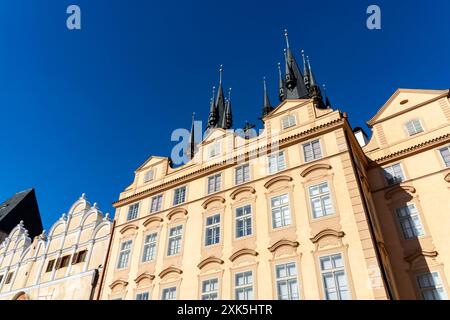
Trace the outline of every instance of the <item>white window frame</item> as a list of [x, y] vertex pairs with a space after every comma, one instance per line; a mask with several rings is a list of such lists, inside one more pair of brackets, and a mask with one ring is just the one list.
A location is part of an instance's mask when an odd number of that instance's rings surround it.
[[[290, 114], [285, 116], [281, 118], [282, 129], [285, 130], [291, 128], [295, 126], [296, 126], [297, 122], [296, 116], [294, 114]], [[287, 120], [287, 122], [284, 121]]]
[[133, 220], [137, 218], [139, 214], [139, 210], [140, 204], [139, 202], [132, 204], [128, 206], [127, 219], [127, 221]]
[[[341, 290], [342, 285], [338, 281], [336, 276], [340, 273], [345, 277], [346, 285], [346, 291], [348, 295], [348, 299], [351, 299], [351, 292], [349, 280], [345, 265], [345, 256], [341, 253], [331, 253], [333, 254], [324, 255], [319, 257], [319, 265], [321, 276], [322, 287], [324, 295], [325, 300], [332, 300], [328, 296], [328, 292], [334, 289], [335, 293], [336, 293], [337, 299], [332, 299], [335, 300], [343, 300], [342, 294], [345, 290]], [[326, 288], [325, 275], [331, 275], [334, 283], [334, 287]], [[332, 268], [327, 269], [323, 270], [322, 259], [329, 258]], [[333, 257], [335, 257], [339, 255], [342, 262], [342, 266], [336, 267], [334, 263]]]
[[[272, 229], [276, 229], [286, 227], [292, 225], [292, 218], [290, 204], [290, 198], [288, 193], [279, 195], [270, 198], [271, 213], [272, 221]], [[278, 220], [275, 215], [277, 211], [279, 211], [280, 219], [280, 225], [275, 224]], [[274, 205], [274, 203], [278, 199], [280, 205]], [[287, 197], [287, 203], [281, 202]], [[287, 214], [285, 210], [287, 206]]]
[[415, 239], [424, 236], [425, 232], [420, 216], [417, 206], [413, 202], [406, 205], [401, 207], [400, 207], [395, 210], [397, 220], [401, 229], [404, 240]]
[[[150, 203], [150, 214], [158, 212], [162, 210], [163, 200], [163, 194], [159, 194], [152, 197]], [[156, 200], [156, 204], [155, 207], [157, 208], [154, 208], [154, 203]]]
[[[221, 191], [222, 185], [222, 175], [223, 174], [219, 173], [211, 176], [207, 177], [207, 193], [210, 194], [215, 193]], [[212, 186], [211, 183], [211, 179], [212, 181]]]
[[[141, 262], [144, 263], [152, 261], [156, 259], [157, 249], [158, 233], [156, 232], [152, 232], [150, 233], [145, 235], [144, 240], [144, 244], [143, 249], [142, 258]], [[151, 237], [154, 236], [154, 238]]]
[[[235, 239], [238, 239], [247, 237], [252, 235], [254, 226], [253, 225], [253, 210], [252, 205], [248, 204], [248, 205], [241, 206], [235, 209]], [[239, 231], [238, 228], [239, 221], [242, 221], [242, 235], [239, 235]], [[242, 210], [243, 214], [239, 216], [238, 215], [238, 210]], [[245, 208], [250, 208], [250, 212], [245, 212]], [[250, 229], [250, 231], [248, 234], [248, 229]]]
[[149, 292], [147, 291], [143, 292], [140, 292], [136, 294], [136, 300], [149, 300]]
[[[204, 243], [205, 247], [212, 246], [220, 243], [221, 241], [221, 215], [222, 214], [218, 213], [216, 214], [210, 215], [205, 218], [205, 224]], [[209, 230], [213, 230], [211, 232], [211, 243], [208, 243], [209, 238], [208, 233]], [[212, 219], [212, 223], [208, 225], [208, 219]], [[219, 218], [218, 222], [214, 220], [215, 216]], [[214, 240], [218, 238], [218, 240]]]
[[[286, 154], [285, 150], [281, 150], [276, 152], [275, 152], [268, 155], [267, 158], [268, 159], [267, 168], [269, 174], [274, 174], [286, 169]], [[270, 164], [275, 164], [275, 169], [273, 165]], [[282, 158], [282, 162], [280, 162], [281, 157]], [[274, 162], [271, 160], [274, 159]]]
[[[171, 287], [167, 287], [162, 289], [161, 296], [161, 300], [177, 300], [177, 287], [175, 286]], [[167, 298], [166, 296], [167, 293]]]
[[144, 178], [144, 183], [147, 183], [153, 180], [154, 180], [154, 173], [155, 175], [154, 169], [151, 169], [146, 172], [145, 171]]
[[[234, 294], [235, 300], [253, 300], [254, 298], [254, 283], [255, 283], [254, 279], [253, 270], [246, 270], [248, 271], [236, 272], [234, 275]], [[245, 280], [243, 284], [238, 285], [238, 276], [242, 276]], [[242, 292], [244, 295], [244, 299], [238, 299], [238, 292]], [[251, 278], [251, 282], [248, 282], [248, 277], [249, 273]], [[249, 292], [251, 292], [251, 296], [249, 298]]]
[[[323, 158], [324, 155], [320, 139], [315, 139], [310, 141], [309, 141], [302, 144], [302, 150], [304, 158], [304, 162], [306, 163], [310, 162]], [[316, 154], [314, 151], [318, 149], [314, 149], [313, 144], [314, 144], [318, 142], [320, 154]], [[311, 148], [311, 152], [312, 158], [308, 159], [307, 157], [307, 153], [306, 148], [309, 147]]]
[[[130, 259], [133, 241], [134, 240], [125, 240], [120, 243], [119, 250], [118, 258], [116, 266], [116, 269], [123, 269], [128, 268], [129, 261]], [[129, 246], [125, 245], [129, 244]]]
[[[294, 260], [290, 262], [275, 264], [275, 283], [277, 292], [277, 296], [278, 300], [300, 300], [300, 294], [298, 276], [298, 271], [297, 264]], [[280, 285], [285, 285], [287, 289], [287, 299], [281, 296]], [[288, 274], [290, 269], [287, 267], [294, 265], [295, 270], [295, 274]], [[281, 277], [278, 271], [282, 266], [285, 270], [285, 275]], [[292, 284], [295, 282], [297, 293], [297, 297], [292, 291]]]
[[219, 155], [220, 155], [221, 150], [221, 146], [220, 142], [216, 142], [208, 148], [208, 158], [213, 158]]
[[[173, 192], [173, 206], [176, 206], [186, 202], [187, 190], [187, 186], [180, 186], [182, 187], [175, 188]], [[183, 197], [183, 201], [178, 202], [179, 199], [177, 199], [182, 197], [176, 197], [177, 193], [177, 190], [181, 190], [184, 189]]]
[[[239, 185], [247, 182], [251, 180], [250, 173], [250, 165], [249, 163], [245, 163], [235, 168], [235, 185]], [[239, 170], [241, 170], [242, 174], [239, 173]], [[247, 176], [246, 173], [246, 169], [247, 171]], [[241, 179], [239, 178], [240, 176], [241, 178]]]
[[[168, 257], [173, 256], [175, 256], [181, 253], [183, 242], [182, 244], [183, 239], [184, 225], [182, 224], [178, 224], [180, 225], [176, 225], [169, 228], [168, 236], [167, 249], [166, 254]], [[173, 229], [179, 229], [179, 232], [175, 233], [176, 234], [171, 234]], [[174, 243], [177, 245], [172, 245], [172, 243]], [[172, 250], [173, 247], [173, 252]]]
[[[417, 118], [418, 119], [413, 119], [408, 121], [404, 124], [406, 132], [407, 132], [408, 136], [412, 136], [418, 134], [425, 131], [424, 130], [421, 120]], [[411, 128], [412, 130], [412, 131], [410, 130]]]
[[[200, 299], [203, 300], [218, 300], [219, 298], [220, 284], [219, 278], [208, 278], [210, 279], [205, 279], [201, 281], [201, 295]], [[213, 289], [211, 290], [205, 291], [205, 284], [211, 288]], [[212, 285], [211, 282], [215, 282], [215, 287], [213, 283]]]
[[[406, 177], [401, 163], [399, 162], [385, 167], [383, 167], [383, 170], [384, 178], [388, 186], [391, 186], [402, 182], [406, 180]], [[400, 177], [396, 175], [395, 168], [393, 167], [397, 167], [400, 168], [401, 178], [400, 176], [401, 179], [398, 178]], [[390, 182], [388, 175], [387, 177], [387, 173], [391, 175], [393, 180], [391, 181]]]
[[[444, 147], [442, 147], [438, 149], [439, 154], [442, 160], [445, 167], [450, 167], [450, 145]], [[449, 156], [448, 163], [446, 160], [443, 154], [441, 153], [445, 150], [446, 150], [449, 152]]]
[[[447, 300], [447, 294], [440, 274], [437, 270], [424, 273], [418, 274], [416, 276], [417, 285], [423, 300]], [[424, 293], [432, 293], [433, 299], [429, 299]], [[424, 281], [425, 279], [428, 284], [424, 286]], [[437, 277], [438, 283], [435, 282]], [[441, 294], [438, 292], [441, 291]]]
[[[328, 181], [322, 182], [308, 187], [308, 195], [311, 209], [312, 219], [318, 219], [334, 215], [335, 213], [333, 201], [331, 194], [331, 190]], [[320, 202], [320, 215], [318, 215], [312, 202], [317, 200], [321, 201]], [[331, 206], [331, 212], [327, 212], [325, 202], [325, 200], [328, 196]], [[312, 195], [311, 192], [313, 188], [318, 188], [319, 192], [317, 195]], [[325, 184], [328, 190], [327, 192], [321, 192], [321, 186]]]

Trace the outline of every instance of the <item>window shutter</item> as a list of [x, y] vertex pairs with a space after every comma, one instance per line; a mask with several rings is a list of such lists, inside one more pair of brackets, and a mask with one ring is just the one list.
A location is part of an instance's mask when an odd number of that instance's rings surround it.
[[73, 265], [77, 263], [78, 263], [78, 259], [80, 252], [76, 252], [76, 254], [75, 252], [72, 258], [72, 262], [71, 264]]
[[55, 269], [59, 269], [61, 265], [61, 258], [58, 258], [56, 262]]

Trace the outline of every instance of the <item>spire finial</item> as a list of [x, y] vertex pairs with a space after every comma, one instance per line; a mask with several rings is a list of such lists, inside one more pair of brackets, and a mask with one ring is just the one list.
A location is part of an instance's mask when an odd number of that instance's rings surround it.
[[223, 68], [223, 66], [221, 63], [219, 70], [219, 86], [222, 82]]
[[232, 88], [230, 87], [228, 91], [228, 101], [231, 101], [231, 96]]
[[284, 29], [284, 34], [286, 41], [286, 47], [289, 48], [290, 48], [288, 36], [288, 30], [286, 29]]
[[264, 91], [266, 94], [267, 90], [266, 83], [266, 78], [264, 75], [263, 79]]

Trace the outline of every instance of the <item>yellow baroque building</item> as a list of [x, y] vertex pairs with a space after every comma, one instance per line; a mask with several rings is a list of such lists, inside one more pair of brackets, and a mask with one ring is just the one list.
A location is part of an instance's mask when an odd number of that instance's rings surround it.
[[114, 205], [116, 210], [104, 278], [99, 294], [100, 299], [365, 299], [447, 299], [450, 268], [449, 236], [450, 128], [449, 90], [421, 90], [399, 89], [367, 124], [372, 130], [370, 141], [362, 129], [351, 127], [346, 113], [332, 108], [328, 97], [323, 98], [308, 60], [303, 56], [304, 69], [302, 73], [287, 42], [284, 76], [279, 65], [279, 105], [274, 108], [270, 104], [265, 83], [262, 116], [264, 127], [260, 134], [251, 134], [251, 126], [247, 125], [242, 133], [232, 131], [231, 97], [224, 98], [221, 67], [217, 94], [211, 101], [206, 133], [202, 140], [196, 139], [194, 121], [185, 151], [188, 162], [174, 167], [172, 158], [152, 156], [135, 171], [134, 180], [120, 195]]
[[111, 232], [112, 223], [98, 208], [96, 204], [91, 205], [83, 194], [71, 207], [67, 214], [63, 214], [59, 220], [54, 223], [47, 236], [45, 232], [33, 239], [29, 237], [28, 232], [24, 226], [26, 222], [21, 221], [10, 233], [0, 245], [0, 300], [80, 300], [95, 299], [98, 291]]

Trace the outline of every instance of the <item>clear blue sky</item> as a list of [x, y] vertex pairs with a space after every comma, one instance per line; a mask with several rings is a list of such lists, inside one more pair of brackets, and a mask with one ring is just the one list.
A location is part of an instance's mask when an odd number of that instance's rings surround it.
[[[170, 141], [170, 134], [176, 128], [189, 128], [192, 111], [205, 121], [208, 112], [211, 86], [217, 84], [219, 64], [224, 64], [224, 85], [233, 87], [233, 102], [235, 126], [239, 126], [246, 120], [257, 122], [262, 103], [262, 77], [267, 76], [273, 105], [277, 102], [276, 84], [277, 74], [276, 63], [281, 60], [284, 44], [283, 29], [288, 27], [291, 45], [300, 61], [300, 48], [307, 50], [319, 82], [327, 84], [329, 95], [334, 107], [348, 112], [353, 126], [364, 126], [366, 122], [398, 87], [441, 89], [450, 88], [450, 1], [302, 1], [152, 1], [130, 0], [3, 0], [0, 4], [0, 103], [1, 113], [0, 200], [20, 190], [35, 186], [45, 229], [49, 227], [83, 192], [105, 212], [113, 212], [111, 204], [132, 180], [134, 170], [151, 155], [169, 156], [174, 143]], [[82, 31], [69, 31], [66, 27], [66, 7], [71, 4], [79, 4], [82, 12]], [[373, 31], [366, 29], [366, 7], [371, 4], [379, 4], [382, 12], [382, 30]]]

